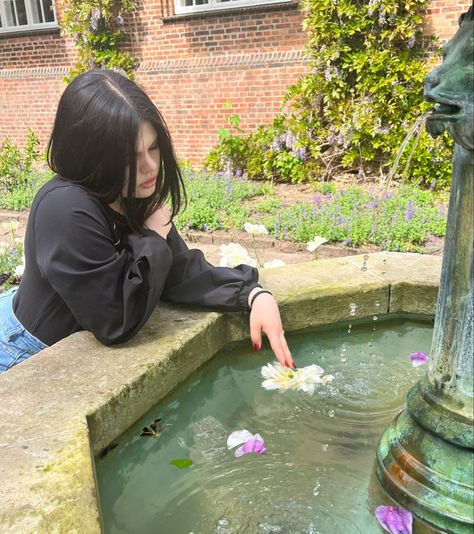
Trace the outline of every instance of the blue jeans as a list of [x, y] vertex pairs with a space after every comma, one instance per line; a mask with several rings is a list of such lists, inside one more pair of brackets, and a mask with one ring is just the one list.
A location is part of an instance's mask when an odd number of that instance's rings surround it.
[[0, 293], [0, 373], [6, 371], [15, 365], [24, 361], [40, 351], [48, 347], [27, 331], [14, 315], [12, 307], [13, 297], [18, 288], [13, 288], [3, 293]]

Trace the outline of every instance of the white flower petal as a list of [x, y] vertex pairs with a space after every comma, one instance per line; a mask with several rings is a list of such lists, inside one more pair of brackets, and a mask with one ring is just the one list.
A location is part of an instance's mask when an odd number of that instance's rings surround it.
[[227, 445], [228, 449], [231, 449], [246, 442], [254, 437], [248, 430], [244, 429], [243, 430], [239, 430], [232, 432], [229, 436], [227, 440]]
[[321, 380], [324, 386], [325, 385], [326, 385], [334, 380], [335, 377], [334, 376], [329, 374], [330, 375], [324, 375]]
[[327, 239], [323, 237], [319, 236], [315, 236], [313, 240], [308, 242], [307, 245], [307, 250], [311, 252], [313, 252], [322, 244], [328, 241], [327, 240]]
[[268, 232], [266, 228], [263, 224], [253, 224], [249, 222], [248, 222], [244, 224], [244, 229], [247, 233], [264, 235], [268, 234]]
[[286, 265], [286, 264], [283, 260], [277, 259], [273, 259], [275, 260], [268, 261], [263, 264], [263, 268], [276, 268], [281, 267]]

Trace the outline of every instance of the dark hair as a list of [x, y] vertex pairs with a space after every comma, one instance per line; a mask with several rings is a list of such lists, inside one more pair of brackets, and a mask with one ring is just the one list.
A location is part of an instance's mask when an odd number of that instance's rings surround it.
[[[126, 179], [126, 170], [128, 166], [128, 195], [122, 199], [122, 206], [129, 225], [133, 231], [141, 231], [146, 218], [170, 197], [172, 217], [176, 215], [182, 202], [182, 198], [186, 199], [183, 181], [166, 124], [153, 102], [137, 84], [118, 73], [110, 70], [93, 69], [80, 75], [71, 82], [60, 99], [47, 153], [48, 163], [51, 169], [65, 179], [83, 186], [106, 205], [120, 198]], [[136, 145], [141, 124], [145, 121], [150, 122], [156, 131], [161, 157], [156, 189], [150, 197], [142, 199], [135, 198], [136, 176]]]

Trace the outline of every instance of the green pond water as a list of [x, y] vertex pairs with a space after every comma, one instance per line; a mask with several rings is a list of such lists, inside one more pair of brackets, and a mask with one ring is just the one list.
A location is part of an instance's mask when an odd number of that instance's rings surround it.
[[[381, 320], [376, 317], [370, 324], [357, 324], [287, 336], [297, 366], [304, 366], [316, 363], [336, 378], [328, 385], [319, 387], [312, 396], [299, 392], [266, 391], [261, 386], [261, 367], [274, 359], [268, 349], [256, 354], [247, 343], [221, 351], [117, 440], [118, 446], [102, 458], [95, 458], [105, 533], [149, 534], [271, 534], [342, 534], [383, 532], [374, 518], [370, 490], [377, 444], [383, 430], [404, 405], [407, 391], [426, 371], [426, 366], [413, 368], [408, 356], [415, 351], [429, 352], [432, 334], [432, 322], [409, 319]], [[232, 431], [245, 428], [264, 437], [267, 454], [236, 457], [226, 447], [227, 437]], [[158, 438], [139, 436], [143, 428], [156, 418], [161, 418], [161, 425], [168, 425]], [[170, 464], [174, 459], [190, 459], [194, 463], [184, 470]]]

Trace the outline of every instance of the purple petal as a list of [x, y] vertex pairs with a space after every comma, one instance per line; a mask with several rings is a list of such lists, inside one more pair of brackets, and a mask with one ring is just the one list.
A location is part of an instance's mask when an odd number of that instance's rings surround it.
[[410, 357], [413, 367], [417, 367], [421, 365], [422, 365], [430, 360], [430, 356], [428, 354], [421, 352], [415, 352], [410, 354]]
[[266, 452], [264, 444], [264, 440], [256, 438], [252, 438], [246, 442], [239, 448], [235, 451], [234, 455], [237, 457], [240, 457], [244, 455], [253, 453], [256, 454], [262, 454]]
[[375, 511], [376, 518], [381, 526], [388, 532], [392, 534], [412, 534], [412, 513], [401, 507], [396, 507], [385, 505], [378, 507]]

